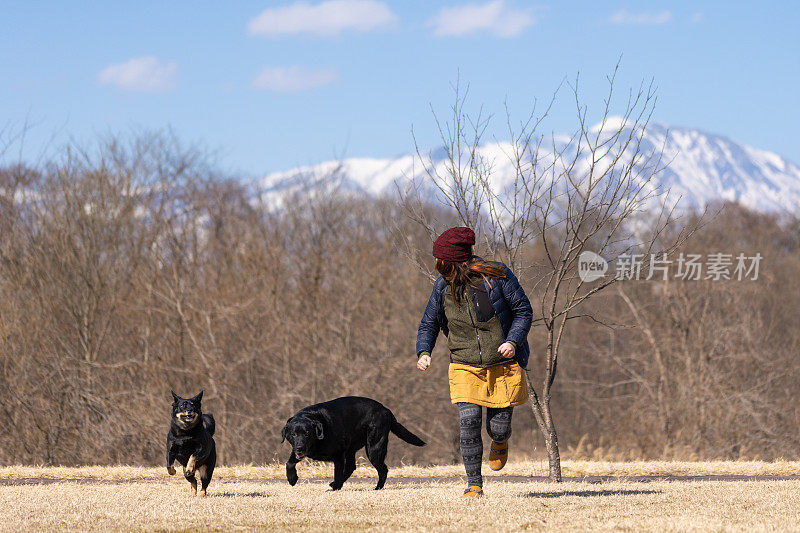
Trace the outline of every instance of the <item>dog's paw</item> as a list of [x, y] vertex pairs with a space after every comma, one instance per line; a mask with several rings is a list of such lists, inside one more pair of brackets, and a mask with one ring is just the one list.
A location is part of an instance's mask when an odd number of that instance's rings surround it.
[[174, 467], [172, 466], [168, 466], [167, 469], [168, 474], [171, 475], [175, 475], [176, 471]]
[[336, 491], [341, 489], [343, 485], [343, 483], [332, 482], [328, 485], [330, 486], [332, 491]]
[[287, 480], [290, 485], [290, 486], [294, 486], [298, 481], [298, 475], [296, 471], [287, 471]]
[[189, 459], [186, 466], [184, 470], [185, 475], [190, 477], [194, 475], [196, 470], [196, 458], [192, 455]]

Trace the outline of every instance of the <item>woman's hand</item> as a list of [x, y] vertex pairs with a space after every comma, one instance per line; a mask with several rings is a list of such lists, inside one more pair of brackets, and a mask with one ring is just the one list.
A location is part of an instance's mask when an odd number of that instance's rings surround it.
[[515, 354], [515, 349], [514, 345], [508, 342], [505, 342], [499, 346], [498, 351], [503, 357], [508, 358], [513, 358]]
[[424, 371], [428, 369], [431, 363], [431, 358], [429, 354], [424, 354], [418, 358], [417, 367], [420, 371]]

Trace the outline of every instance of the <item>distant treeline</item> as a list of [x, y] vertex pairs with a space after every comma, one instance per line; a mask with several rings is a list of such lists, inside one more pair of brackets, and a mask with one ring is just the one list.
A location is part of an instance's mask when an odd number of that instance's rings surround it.
[[[345, 395], [369, 395], [391, 408], [401, 422], [429, 442], [423, 449], [390, 442], [390, 462], [440, 463], [458, 460], [458, 415], [449, 401], [446, 344], [440, 339], [429, 373], [415, 370], [414, 343], [417, 325], [431, 289], [431, 277], [407, 257], [409, 250], [429, 250], [430, 238], [392, 198], [370, 199], [336, 191], [335, 176], [314, 178], [312, 187], [261, 201], [260, 191], [215, 169], [201, 153], [160, 135], [145, 135], [129, 141], [106, 140], [89, 152], [70, 149], [36, 166], [6, 165], [0, 168], [0, 428], [0, 463], [90, 464], [105, 463], [159, 464], [163, 459], [171, 390], [186, 397], [205, 389], [204, 409], [216, 416], [218, 453], [222, 463], [263, 463], [289, 454], [279, 434], [287, 418], [305, 405]], [[733, 204], [723, 206], [682, 248], [686, 253], [760, 253], [763, 257], [756, 281], [644, 281], [619, 283], [588, 302], [589, 313], [604, 320], [576, 320], [562, 349], [553, 408], [565, 457], [596, 455], [645, 458], [797, 457], [800, 445], [800, 376], [798, 358], [800, 343], [800, 235], [797, 221], [752, 212]], [[513, 454], [536, 455], [545, 453], [529, 408], [515, 409]], [[531, 374], [539, 372], [542, 340], [533, 327]], [[533, 266], [518, 271], [523, 286], [534, 297]]]

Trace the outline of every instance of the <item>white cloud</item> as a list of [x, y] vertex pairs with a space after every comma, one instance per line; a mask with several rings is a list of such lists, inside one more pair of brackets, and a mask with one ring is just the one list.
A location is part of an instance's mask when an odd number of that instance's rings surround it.
[[279, 92], [297, 92], [331, 84], [338, 78], [338, 72], [334, 69], [314, 69], [296, 66], [288, 67], [265, 67], [252, 82], [252, 87]]
[[704, 16], [704, 12], [695, 12], [691, 15], [690, 19], [692, 23], [697, 23], [703, 20]]
[[642, 13], [632, 13], [622, 9], [608, 18], [609, 22], [616, 24], [653, 25], [661, 25], [672, 21], [673, 17], [671, 12], [667, 10], [656, 13], [640, 12]]
[[493, 0], [484, 4], [473, 4], [455, 7], [445, 7], [429, 23], [434, 29], [434, 34], [438, 36], [458, 36], [485, 31], [500, 37], [513, 37], [519, 35], [526, 28], [535, 23], [535, 20], [530, 9], [516, 9], [506, 6], [505, 0]]
[[177, 64], [173, 62], [165, 63], [160, 62], [156, 57], [146, 56], [147, 57], [133, 58], [123, 63], [110, 65], [101, 71], [97, 76], [97, 83], [101, 85], [112, 85], [125, 90], [148, 92], [164, 92], [173, 89], [177, 86]]
[[279, 7], [269, 8], [250, 20], [247, 27], [249, 34], [270, 37], [277, 37], [296, 34], [309, 34], [319, 36], [334, 36], [348, 30], [364, 32], [392, 27], [397, 21], [397, 17], [384, 2], [373, 0], [327, 0], [315, 5], [302, 1]]

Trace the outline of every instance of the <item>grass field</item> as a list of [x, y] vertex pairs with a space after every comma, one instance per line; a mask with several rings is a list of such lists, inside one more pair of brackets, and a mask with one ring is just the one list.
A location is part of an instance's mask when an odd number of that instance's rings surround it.
[[[0, 531], [43, 530], [157, 530], [180, 531], [289, 530], [319, 531], [390, 530], [477, 531], [561, 530], [684, 531], [779, 531], [800, 530], [800, 481], [672, 481], [632, 482], [623, 478], [603, 483], [569, 482], [554, 484], [543, 482], [507, 482], [487, 476], [484, 485], [486, 496], [480, 501], [462, 501], [463, 482], [443, 482], [437, 478], [463, 474], [459, 465], [425, 468], [408, 466], [392, 469], [385, 490], [373, 492], [374, 472], [363, 465], [341, 491], [331, 492], [318, 478], [330, 478], [331, 466], [300, 464], [301, 484], [291, 488], [283, 480], [283, 465], [230, 467], [219, 469], [205, 499], [189, 497], [188, 483], [179, 475], [168, 477], [164, 468], [104, 467], [64, 468], [8, 467], [0, 469]], [[725, 462], [633, 462], [627, 463], [564, 461], [565, 476], [604, 475], [777, 475], [800, 474], [800, 462]], [[543, 465], [535, 461], [508, 464], [503, 475], [543, 475]]]

